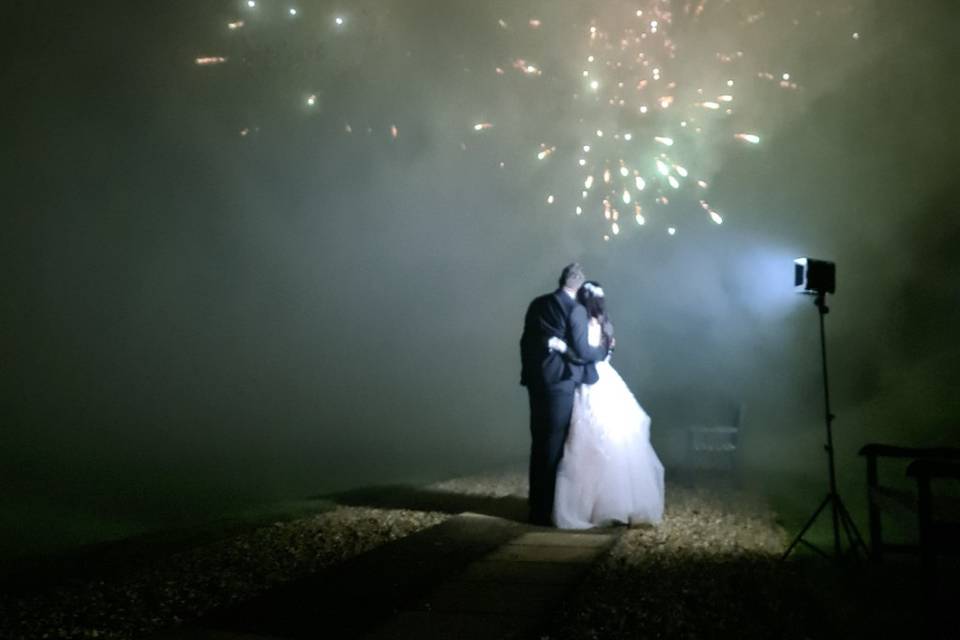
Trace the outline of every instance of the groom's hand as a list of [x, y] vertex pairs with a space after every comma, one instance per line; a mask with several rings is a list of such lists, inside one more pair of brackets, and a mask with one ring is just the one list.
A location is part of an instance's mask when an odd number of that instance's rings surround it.
[[548, 349], [564, 354], [566, 353], [568, 348], [566, 343], [561, 339], [553, 335], [548, 341]]

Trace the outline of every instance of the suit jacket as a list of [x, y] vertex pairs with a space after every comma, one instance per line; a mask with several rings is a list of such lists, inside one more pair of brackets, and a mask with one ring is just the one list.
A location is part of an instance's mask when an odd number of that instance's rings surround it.
[[[536, 390], [572, 391], [578, 383], [593, 384], [598, 378], [594, 363], [606, 357], [608, 351], [604, 346], [591, 347], [588, 340], [588, 316], [585, 308], [567, 295], [561, 288], [552, 293], [541, 296], [532, 301], [526, 313], [523, 332], [520, 343], [521, 357], [521, 384]], [[547, 344], [551, 337], [557, 337], [567, 342], [568, 350], [565, 355], [549, 350]]]

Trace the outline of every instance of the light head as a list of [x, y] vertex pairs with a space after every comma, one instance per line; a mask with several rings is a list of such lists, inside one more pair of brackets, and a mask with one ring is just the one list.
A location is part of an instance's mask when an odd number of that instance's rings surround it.
[[835, 266], [833, 262], [805, 257], [794, 259], [795, 271], [795, 292], [813, 295], [833, 294], [835, 290]]

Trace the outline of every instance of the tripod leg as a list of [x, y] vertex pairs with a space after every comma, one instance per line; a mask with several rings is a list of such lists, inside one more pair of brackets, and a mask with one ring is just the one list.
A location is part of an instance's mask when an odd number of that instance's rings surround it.
[[847, 552], [851, 554], [856, 562], [860, 560], [857, 543], [859, 541], [854, 536], [851, 530], [852, 521], [849, 519], [849, 515], [843, 506], [839, 496], [836, 497], [836, 507], [840, 523], [846, 536], [848, 547]]
[[798, 545], [806, 532], [813, 524], [823, 510], [831, 500], [831, 495], [829, 493], [793, 540], [782, 556], [781, 561], [786, 559], [797, 545]]
[[852, 550], [861, 549], [869, 558], [869, 549], [863, 539], [856, 526], [854, 520], [838, 495], [837, 501], [840, 509], [841, 517], [845, 527], [850, 545]]
[[819, 555], [829, 560], [834, 559], [831, 555], [804, 539], [800, 539], [799, 542], [800, 543]]
[[853, 554], [854, 559], [859, 560], [860, 556], [857, 552], [857, 542], [850, 531], [850, 524], [847, 520], [847, 514], [840, 502], [839, 496], [837, 499], [837, 511], [840, 518], [840, 524], [847, 535], [847, 544], [849, 547], [848, 551]]

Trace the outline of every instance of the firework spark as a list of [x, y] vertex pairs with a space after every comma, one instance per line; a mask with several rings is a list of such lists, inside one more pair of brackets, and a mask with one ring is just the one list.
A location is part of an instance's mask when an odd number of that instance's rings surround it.
[[556, 150], [556, 146], [549, 147], [543, 144], [541, 144], [540, 150], [537, 155], [538, 160], [544, 160], [554, 153]]
[[[772, 17], [746, 0], [610, 0], [596, 5], [597, 14], [578, 24], [545, 15], [537, 17], [509, 15], [484, 28], [503, 31], [496, 37], [516, 41], [517, 48], [480, 61], [490, 81], [502, 84], [511, 92], [527, 91], [519, 125], [487, 104], [472, 111], [497, 123], [479, 119], [451, 128], [449, 146], [467, 150], [463, 128], [472, 127], [477, 144], [521, 144], [524, 161], [512, 162], [503, 175], [520, 175], [524, 163], [558, 184], [545, 185], [538, 198], [547, 204], [564, 203], [565, 210], [589, 219], [600, 215], [604, 240], [628, 235], [625, 221], [631, 214], [638, 225], [677, 233], [689, 219], [721, 225], [726, 219], [708, 201], [711, 177], [738, 142], [755, 147], [767, 134], [756, 118], [757, 90], [788, 97], [802, 91], [794, 61], [755, 50], [748, 35], [766, 29]], [[237, 60], [248, 66], [259, 50], [246, 44], [262, 32], [273, 9], [254, 0], [241, 0], [241, 18], [225, 23], [230, 32], [243, 29], [220, 54], [194, 58], [197, 66], [214, 66]], [[305, 104], [307, 113], [322, 116], [333, 89], [304, 73], [288, 104]], [[353, 125], [370, 136], [386, 129], [390, 140], [399, 140], [399, 126], [387, 119], [359, 126], [356, 114], [343, 113], [335, 126], [356, 140]], [[365, 25], [366, 15], [328, 13], [324, 19], [333, 32], [345, 35]], [[536, 103], [542, 97], [570, 101], [553, 112], [571, 115], [562, 128], [549, 121], [533, 121], [542, 114]], [[275, 9], [297, 20], [272, 21], [274, 25], [302, 23], [302, 11], [291, 2]], [[544, 42], [564, 42], [562, 51], [544, 49]], [[843, 30], [843, 38], [860, 39], [860, 31]], [[240, 137], [248, 137], [259, 128], [240, 128]], [[224, 21], [215, 23], [222, 35]]]
[[528, 76], [540, 76], [543, 72], [539, 67], [521, 58], [519, 58], [513, 61], [512, 66], [523, 73]]
[[[697, 29], [710, 30], [713, 21], [730, 13], [729, 3], [691, 2], [676, 0], [642, 0], [638, 3], [619, 0], [583, 25], [581, 45], [570, 48], [578, 63], [576, 86], [570, 88], [581, 125], [575, 134], [581, 141], [575, 146], [538, 144], [537, 158], [574, 154], [570, 161], [551, 164], [559, 171], [580, 170], [581, 200], [575, 211], [578, 216], [597, 211], [603, 215], [607, 240], [622, 234], [615, 205], [632, 207], [638, 226], [672, 219], [667, 233], [676, 235], [681, 219], [673, 217], [674, 211], [689, 209], [687, 203], [703, 196], [686, 195], [691, 189], [702, 195], [709, 189], [705, 173], [716, 169], [702, 158], [705, 148], [719, 151], [733, 139], [755, 145], [760, 143], [760, 134], [730, 130], [735, 125], [733, 104], [744, 110], [747, 105], [740, 104], [757, 75], [745, 62], [749, 53], [734, 46], [724, 51], [701, 52], [702, 60], [692, 63], [679, 59], [684, 50], [673, 36], [681, 19], [686, 38], [698, 38]], [[519, 56], [512, 61], [512, 67], [531, 77], [553, 73]], [[737, 18], [744, 28], [758, 28], [766, 18], [763, 12]], [[785, 71], [763, 79], [795, 87], [793, 77]], [[722, 224], [724, 218], [704, 201], [703, 207], [712, 223]]]

